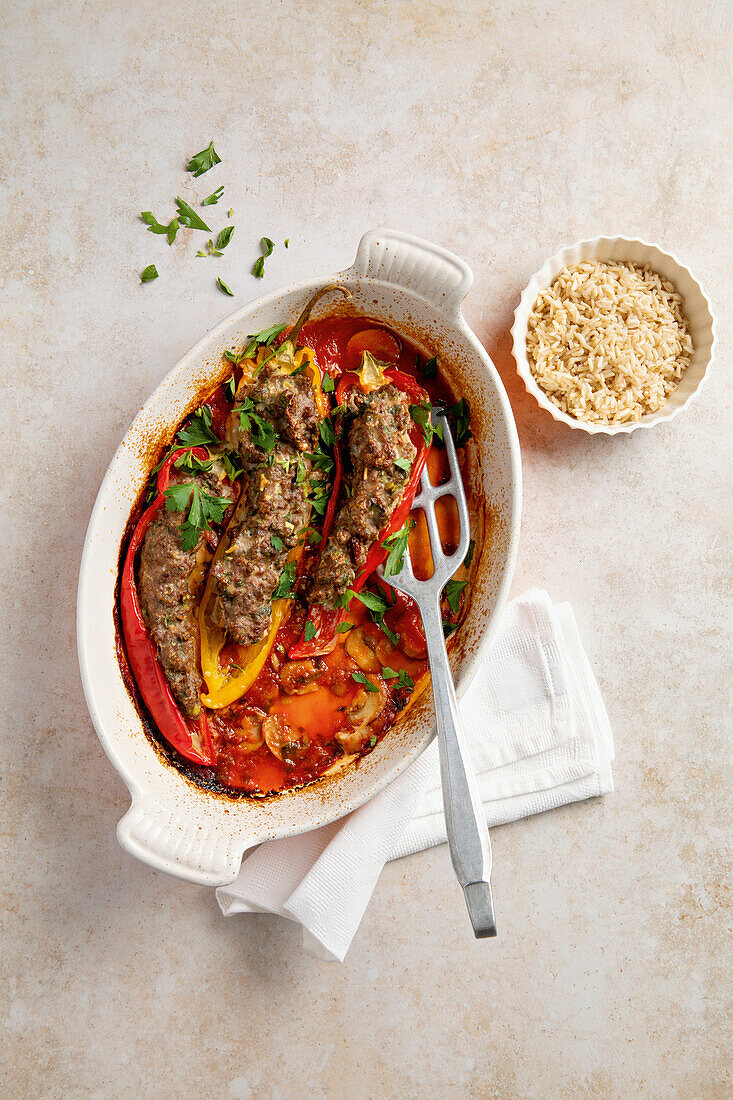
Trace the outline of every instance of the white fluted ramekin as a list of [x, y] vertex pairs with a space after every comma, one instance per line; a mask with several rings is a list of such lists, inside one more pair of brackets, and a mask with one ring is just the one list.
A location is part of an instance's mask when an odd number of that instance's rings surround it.
[[[533, 275], [523, 293], [515, 313], [511, 331], [514, 357], [518, 371], [528, 392], [556, 420], [591, 434], [627, 434], [639, 428], [649, 428], [672, 419], [685, 409], [702, 386], [714, 358], [715, 330], [715, 317], [702, 287], [689, 270], [673, 254], [665, 252], [656, 245], [640, 240], [617, 236], [584, 240], [557, 252]], [[683, 298], [683, 310], [688, 320], [693, 349], [690, 363], [676, 389], [662, 408], [631, 423], [607, 424], [582, 421], [569, 415], [554, 404], [532, 375], [526, 351], [528, 320], [539, 293], [548, 287], [563, 267], [592, 260], [630, 262], [640, 265], [648, 264], [659, 274], [672, 282]]]

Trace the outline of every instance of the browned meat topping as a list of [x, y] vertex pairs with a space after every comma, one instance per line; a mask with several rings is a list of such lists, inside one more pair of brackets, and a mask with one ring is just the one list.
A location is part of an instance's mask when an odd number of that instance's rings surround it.
[[[252, 404], [255, 415], [270, 423], [281, 441], [289, 444], [300, 452], [312, 451], [318, 436], [318, 418], [311, 380], [305, 373], [283, 374], [279, 368], [276, 357], [264, 365], [245, 395]], [[240, 430], [239, 416], [234, 415], [230, 423], [230, 435], [233, 443], [245, 460], [256, 460], [262, 456], [249, 432]]]
[[[274, 457], [272, 464], [262, 463], [245, 470], [246, 486], [228, 529], [229, 547], [211, 571], [215, 579], [210, 611], [213, 621], [235, 641], [245, 646], [262, 638], [270, 619], [271, 600], [282, 574], [289, 552], [294, 548], [308, 523], [310, 506], [306, 493], [311, 469], [310, 461], [296, 454], [292, 447], [278, 444], [272, 453]], [[301, 484], [296, 480], [299, 476], [305, 478]]]
[[349, 428], [347, 454], [349, 467], [344, 472], [346, 497], [337, 514], [333, 531], [322, 554], [310, 594], [312, 603], [335, 608], [341, 595], [352, 584], [370, 549], [386, 525], [403, 494], [408, 473], [394, 464], [397, 459], [415, 460], [416, 449], [409, 437], [411, 422], [408, 397], [390, 385], [368, 395], [357, 393], [350, 398], [349, 411], [356, 414]]
[[309, 483], [313, 476], [311, 461], [305, 454], [314, 451], [318, 436], [318, 417], [311, 380], [304, 374], [283, 374], [275, 360], [264, 366], [245, 396], [238, 394], [238, 401], [245, 401], [257, 418], [275, 430], [277, 442], [267, 453], [257, 442], [262, 438], [243, 426], [236, 405], [228, 429], [229, 437], [237, 447], [244, 466], [242, 495], [227, 532], [229, 543], [226, 552], [211, 570], [214, 580], [210, 613], [214, 622], [236, 643], [247, 645], [262, 639], [270, 620], [271, 601], [281, 579], [288, 555], [304, 532], [310, 516]]
[[[202, 578], [196, 577], [196, 566], [205, 548], [204, 535], [192, 550], [184, 550], [181, 545], [180, 528], [185, 519], [184, 511], [170, 511], [161, 507], [147, 530], [140, 553], [138, 580], [138, 590], [143, 617], [157, 647], [161, 663], [174, 695], [187, 715], [194, 717], [200, 712], [200, 695], [202, 684], [197, 658], [198, 627], [194, 612], [195, 602], [200, 590]], [[234, 490], [224, 479], [223, 467], [215, 460], [210, 469], [192, 476], [184, 471], [172, 469], [170, 484], [192, 482], [204, 490], [219, 496], [233, 497]]]

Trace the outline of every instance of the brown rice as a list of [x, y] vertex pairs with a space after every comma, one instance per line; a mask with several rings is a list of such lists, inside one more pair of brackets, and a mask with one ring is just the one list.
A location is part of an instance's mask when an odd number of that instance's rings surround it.
[[589, 261], [562, 268], [550, 286], [539, 294], [528, 319], [527, 352], [531, 373], [553, 403], [569, 415], [580, 420], [609, 424], [634, 421], [661, 408], [678, 384], [690, 360], [692, 344], [682, 306], [682, 298], [671, 283], [657, 274], [648, 264], [642, 267], [631, 262]]

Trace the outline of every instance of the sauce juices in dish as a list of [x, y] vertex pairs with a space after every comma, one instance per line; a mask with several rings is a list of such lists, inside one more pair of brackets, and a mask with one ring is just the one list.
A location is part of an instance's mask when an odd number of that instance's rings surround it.
[[[176, 445], [199, 442], [193, 458], [174, 461], [202, 467], [201, 479], [223, 464], [219, 513], [200, 534], [196, 580], [189, 588], [192, 621], [199, 622], [197, 672], [202, 678], [200, 715], [183, 714], [183, 722], [192, 732], [192, 751], [153, 720], [146, 724], [173, 764], [198, 783], [233, 796], [262, 796], [307, 784], [371, 751], [425, 686], [429, 672], [421, 620], [413, 600], [392, 589], [371, 567], [408, 542], [415, 575], [426, 577], [433, 571], [424, 517], [418, 510], [395, 532], [387, 520], [408, 513], [418, 464], [426, 462], [433, 483], [448, 478], [444, 451], [426, 423], [432, 403], [454, 406], [455, 399], [437, 364], [388, 327], [362, 316], [332, 316], [304, 324], [292, 348], [286, 331], [247, 352], [234, 366], [232, 378], [205, 397], [197, 413], [179, 429]], [[231, 532], [244, 495], [261, 478], [265, 493], [283, 491], [266, 467], [281, 462], [300, 464], [290, 488], [308, 484], [310, 518], [286, 559], [260, 638], [244, 644], [218, 628], [210, 616], [212, 573], [234, 543]], [[280, 426], [285, 398], [277, 392], [271, 416], [252, 381], [268, 372], [312, 376], [316, 397], [315, 450], [278, 448], [289, 430]], [[351, 500], [363, 489], [356, 476], [363, 468], [363, 477], [377, 476], [374, 501], [381, 492], [393, 510], [378, 521], [387, 537], [370, 542], [342, 526]], [[327, 551], [337, 558], [343, 546], [347, 562], [356, 562], [338, 596], [327, 608], [315, 606], [308, 596], [317, 590]], [[445, 634], [452, 634], [466, 609], [469, 559], [443, 598]], [[456, 547], [457, 521], [454, 503], [446, 497], [438, 518], [446, 550]], [[138, 690], [133, 692], [141, 712], [158, 717], [144, 690], [145, 674], [130, 661]], [[187, 494], [186, 481], [165, 496], [173, 505]], [[361, 429], [370, 432], [365, 460], [359, 450]], [[286, 554], [279, 535], [269, 534], [275, 553]], [[140, 565], [132, 561], [133, 583], [140, 583]], [[178, 685], [169, 667], [162, 668], [173, 689]], [[406, 457], [394, 457], [397, 440], [401, 439]], [[326, 574], [326, 586], [333, 594], [334, 576]], [[195, 728], [206, 731], [197, 743]]]

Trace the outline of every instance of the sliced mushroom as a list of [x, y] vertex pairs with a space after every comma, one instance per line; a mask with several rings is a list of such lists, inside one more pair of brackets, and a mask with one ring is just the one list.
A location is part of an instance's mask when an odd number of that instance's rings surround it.
[[362, 750], [371, 737], [371, 723], [377, 718], [387, 704], [388, 694], [383, 682], [380, 678], [372, 685], [379, 690], [371, 692], [364, 688], [358, 691], [351, 704], [346, 708], [346, 715], [353, 729], [342, 730], [336, 734], [336, 738], [347, 753], [358, 753]]
[[264, 736], [262, 727], [265, 714], [256, 708], [251, 708], [245, 713], [239, 716], [236, 731], [237, 747], [247, 753], [253, 752], [263, 744]]
[[350, 631], [345, 646], [347, 654], [355, 661], [362, 671], [375, 673], [380, 671], [382, 665], [376, 653], [377, 639], [361, 627], [356, 627]]
[[322, 661], [315, 659], [303, 659], [288, 662], [282, 666], [280, 673], [280, 683], [284, 691], [289, 694], [306, 694], [317, 690], [317, 680], [322, 674], [325, 667]]
[[307, 748], [307, 742], [299, 740], [294, 734], [284, 716], [280, 714], [266, 716], [262, 724], [262, 730], [265, 742], [271, 753], [283, 762], [292, 766], [296, 760]]

